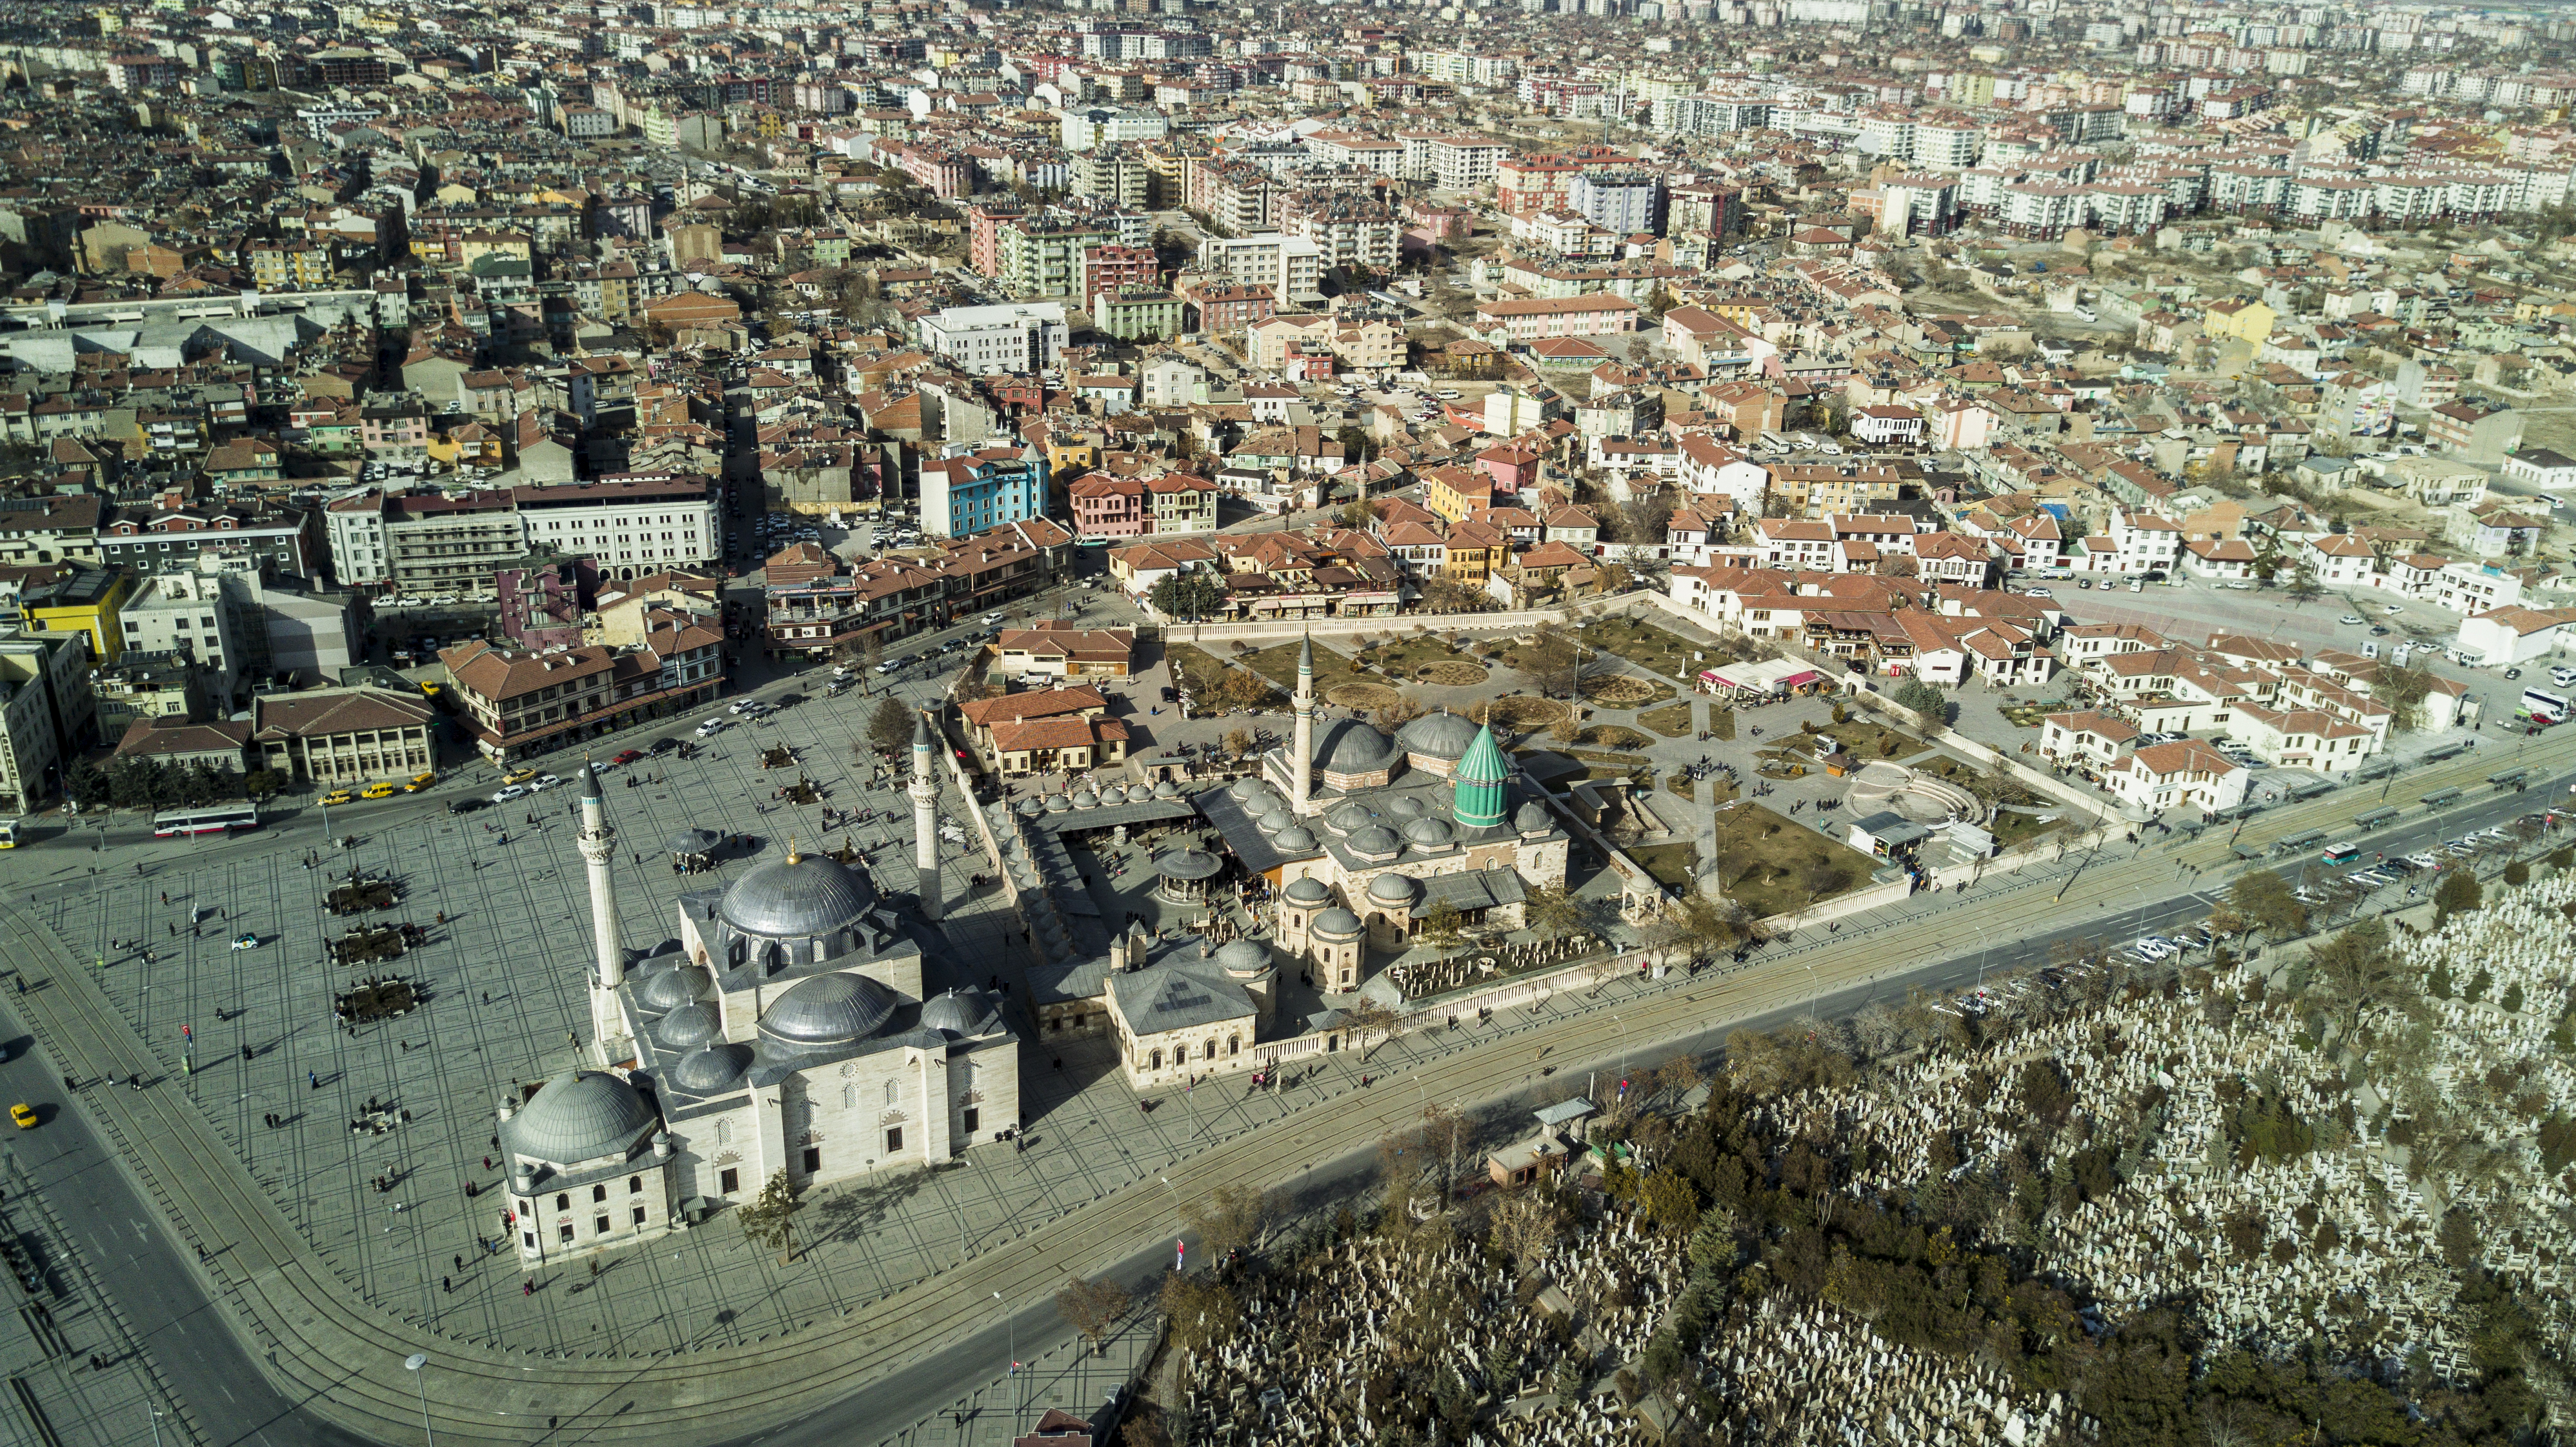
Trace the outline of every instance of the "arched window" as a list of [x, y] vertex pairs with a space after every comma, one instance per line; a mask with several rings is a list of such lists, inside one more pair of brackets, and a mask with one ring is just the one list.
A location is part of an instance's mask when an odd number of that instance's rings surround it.
[[730, 1143], [732, 1133], [730, 1120], [721, 1118], [716, 1122], [715, 1131], [715, 1139], [717, 1144], [722, 1145]]
[[844, 1084], [841, 1093], [841, 1108], [846, 1111], [853, 1111], [857, 1109], [857, 1092], [854, 1084]]
[[555, 1209], [560, 1210], [569, 1210], [569, 1194], [559, 1193], [555, 1201]]
[[971, 1061], [962, 1061], [957, 1064], [953, 1073], [960, 1095], [972, 1090], [974, 1067]]
[[1163, 1065], [1163, 1052], [1158, 1048], [1150, 1052], [1149, 1068], [1155, 1070], [1161, 1069]]
[[604, 1202], [607, 1198], [607, 1189], [604, 1183], [594, 1185], [592, 1198], [594, 1203]]
[[641, 1194], [643, 1189], [642, 1179], [638, 1176], [629, 1178], [629, 1195]]
[[892, 1107], [898, 1104], [899, 1096], [899, 1082], [889, 1079], [884, 1084], [884, 1102], [887, 1107]]
[[1239, 1037], [1230, 1035], [1227, 1039], [1226, 1046], [1226, 1054], [1231, 1057], [1239, 1053]]

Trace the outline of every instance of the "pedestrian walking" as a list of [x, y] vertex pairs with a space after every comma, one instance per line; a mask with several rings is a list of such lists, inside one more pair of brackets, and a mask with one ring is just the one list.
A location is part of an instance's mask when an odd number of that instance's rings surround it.
[[312, 1070], [308, 1070], [308, 1082], [310, 1089], [319, 1090], [318, 1074]]
[[443, 1293], [453, 1293], [452, 1281], [450, 1277], [442, 1275], [442, 1289]]

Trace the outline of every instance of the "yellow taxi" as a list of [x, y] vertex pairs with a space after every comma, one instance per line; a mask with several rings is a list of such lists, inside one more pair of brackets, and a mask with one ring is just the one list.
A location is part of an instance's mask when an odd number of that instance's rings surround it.
[[390, 782], [379, 782], [368, 785], [362, 792], [360, 797], [371, 800], [387, 798], [397, 792], [397, 786]]
[[402, 786], [404, 792], [417, 792], [428, 787], [436, 781], [435, 772], [417, 774]]
[[354, 802], [356, 795], [350, 790], [344, 788], [333, 790], [322, 798], [320, 802], [322, 807], [336, 807]]
[[21, 1102], [11, 1105], [10, 1116], [14, 1124], [21, 1130], [35, 1129], [39, 1122], [35, 1111], [29, 1104]]
[[521, 784], [536, 777], [538, 771], [533, 768], [524, 768], [513, 771], [506, 772], [503, 777], [503, 784]]

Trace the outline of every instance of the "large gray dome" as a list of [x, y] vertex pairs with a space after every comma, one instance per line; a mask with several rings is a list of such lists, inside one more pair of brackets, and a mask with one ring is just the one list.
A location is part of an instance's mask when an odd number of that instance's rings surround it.
[[927, 1028], [936, 1029], [951, 1037], [961, 1037], [974, 1033], [994, 1010], [991, 1000], [983, 991], [971, 989], [959, 990], [952, 989], [924, 1002], [918, 1023]]
[[1317, 848], [1317, 842], [1311, 831], [1302, 825], [1293, 825], [1278, 832], [1270, 841], [1274, 849], [1284, 855], [1297, 855], [1311, 853]]
[[720, 1020], [714, 1008], [704, 1003], [690, 1003], [673, 1010], [650, 1028], [655, 1043], [670, 1050], [685, 1050], [718, 1038], [722, 1033]]
[[633, 1086], [612, 1073], [576, 1071], [557, 1076], [502, 1124], [501, 1132], [508, 1150], [560, 1166], [627, 1151], [641, 1132], [654, 1126], [656, 1116]]
[[1514, 828], [1522, 834], [1541, 834], [1551, 832], [1555, 826], [1548, 808], [1533, 798], [1523, 803], [1514, 816]]
[[1403, 836], [1409, 843], [1427, 850], [1445, 849], [1451, 845], [1454, 833], [1453, 827], [1449, 821], [1431, 816], [1423, 816], [1403, 826]]
[[1406, 752], [1454, 762], [1462, 758], [1476, 737], [1478, 726], [1463, 716], [1443, 711], [1426, 715], [1408, 722], [1398, 730], [1397, 739]]
[[1217, 948], [1213, 961], [1221, 968], [1235, 975], [1257, 974], [1272, 967], [1268, 950], [1257, 941], [1238, 939]]
[[1325, 903], [1330, 897], [1329, 891], [1321, 881], [1310, 876], [1299, 878], [1286, 887], [1284, 896], [1289, 902], [1305, 906]]
[[1318, 767], [1336, 773], [1357, 773], [1368, 772], [1385, 767], [1394, 751], [1392, 742], [1371, 725], [1357, 719], [1343, 719], [1330, 725], [1316, 744], [1313, 763]]
[[708, 971], [693, 964], [684, 964], [674, 968], [658, 971], [645, 978], [638, 990], [639, 999], [646, 1009], [659, 1012], [675, 1010], [703, 999], [706, 988], [712, 981]]
[[1403, 874], [1390, 872], [1376, 877], [1369, 884], [1367, 895], [1371, 902], [1388, 906], [1410, 906], [1418, 895], [1417, 882]]
[[720, 1093], [736, 1086], [752, 1064], [754, 1053], [748, 1045], [718, 1042], [702, 1046], [687, 1053], [671, 1066], [665, 1077], [673, 1088], [700, 1096]]
[[845, 865], [822, 855], [790, 855], [755, 866], [726, 890], [719, 909], [725, 920], [743, 933], [774, 938], [810, 938], [824, 936], [853, 925], [877, 903], [872, 886]]
[[1313, 922], [1312, 931], [1318, 937], [1329, 939], [1344, 939], [1357, 936], [1362, 932], [1363, 926], [1359, 918], [1347, 909], [1336, 907], [1321, 912]]
[[762, 1033], [796, 1045], [823, 1046], [852, 1043], [871, 1035], [891, 1017], [898, 999], [885, 985], [856, 974], [836, 973], [810, 977], [789, 988], [772, 1003], [759, 1021]]
[[1368, 806], [1356, 800], [1347, 800], [1328, 811], [1324, 817], [1325, 824], [1337, 833], [1347, 835], [1366, 828], [1375, 822], [1376, 816]]

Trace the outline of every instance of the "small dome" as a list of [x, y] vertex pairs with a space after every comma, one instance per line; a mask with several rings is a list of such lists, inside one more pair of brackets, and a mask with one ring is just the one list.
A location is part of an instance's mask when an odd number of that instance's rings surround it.
[[657, 971], [643, 981], [637, 992], [639, 1000], [648, 1011], [668, 1012], [701, 1000], [712, 981], [708, 971], [693, 964], [685, 964], [674, 968]]
[[1020, 800], [1015, 807], [1018, 813], [1025, 817], [1034, 817], [1045, 812], [1045, 804], [1037, 797], [1028, 797]]
[[792, 1044], [822, 1046], [852, 1043], [875, 1033], [893, 1013], [897, 998], [886, 986], [862, 976], [842, 972], [809, 977], [780, 994], [759, 1021], [762, 1033]]
[[1394, 832], [1382, 825], [1373, 825], [1351, 836], [1347, 842], [1352, 852], [1365, 858], [1376, 859], [1392, 858], [1401, 851], [1402, 843]]
[[1369, 772], [1385, 767], [1394, 753], [1393, 744], [1384, 734], [1365, 722], [1354, 719], [1343, 719], [1332, 724], [1317, 743], [1313, 764], [1330, 772], [1347, 774]]
[[1407, 753], [1449, 761], [1461, 759], [1473, 742], [1477, 732], [1477, 725], [1462, 715], [1441, 711], [1412, 720], [1399, 729], [1397, 739]]
[[500, 1126], [506, 1150], [560, 1166], [628, 1151], [641, 1133], [654, 1127], [655, 1115], [632, 1084], [609, 1072], [572, 1071], [553, 1079]]
[[1399, 822], [1422, 817], [1426, 811], [1422, 800], [1405, 794], [1390, 800], [1385, 807], [1387, 815]]
[[1320, 938], [1331, 940], [1347, 939], [1358, 936], [1363, 931], [1363, 925], [1357, 916], [1349, 910], [1336, 907], [1323, 911], [1313, 922], [1312, 933]]
[[1176, 798], [1181, 794], [1178, 786], [1173, 780], [1166, 778], [1157, 783], [1152, 791], [1155, 798], [1167, 799]]
[[1100, 803], [1105, 806], [1125, 804], [1129, 797], [1129, 789], [1124, 785], [1111, 784], [1099, 790]]
[[1227, 793], [1237, 801], [1244, 801], [1263, 789], [1261, 782], [1257, 777], [1248, 775], [1228, 787]]
[[1268, 950], [1262, 944], [1249, 940], [1239, 939], [1218, 948], [1213, 961], [1220, 967], [1236, 977], [1261, 973], [1272, 967]]
[[1214, 877], [1223, 867], [1223, 861], [1212, 853], [1187, 845], [1155, 854], [1152, 862], [1158, 874], [1165, 878], [1181, 880], [1202, 880]]
[[1419, 895], [1419, 885], [1410, 877], [1396, 873], [1380, 874], [1370, 882], [1367, 893], [1372, 903], [1388, 906], [1410, 906]]
[[1274, 836], [1271, 842], [1275, 850], [1290, 854], [1310, 853], [1317, 849], [1317, 842], [1312, 832], [1300, 824], [1282, 830]]
[[836, 860], [818, 854], [785, 856], [756, 866], [727, 889], [719, 906], [722, 917], [744, 934], [776, 938], [818, 938], [849, 927], [871, 911], [877, 903], [873, 888], [860, 876]]
[[1377, 822], [1377, 813], [1356, 799], [1349, 799], [1333, 806], [1331, 811], [1324, 815], [1324, 827], [1338, 834], [1355, 834]]
[[1544, 805], [1534, 799], [1524, 803], [1515, 813], [1514, 824], [1517, 831], [1524, 834], [1541, 834], [1553, 831], [1554, 825], [1552, 817]]
[[675, 1089], [702, 1096], [722, 1093], [737, 1086], [753, 1061], [753, 1051], [748, 1045], [718, 1042], [701, 1046], [683, 1056], [670, 1067], [664, 1078]]
[[1253, 779], [1254, 789], [1239, 798], [1239, 803], [1246, 814], [1257, 819], [1285, 808], [1285, 801], [1275, 792], [1263, 785], [1258, 779]]
[[1317, 879], [1310, 877], [1302, 877], [1287, 886], [1283, 896], [1288, 902], [1309, 907], [1326, 903], [1330, 897], [1329, 890]]
[[972, 1035], [993, 1012], [992, 1000], [983, 991], [951, 989], [925, 1002], [920, 1013], [920, 1025], [939, 1030], [951, 1039]]
[[1047, 812], [1064, 812], [1070, 810], [1073, 806], [1071, 799], [1062, 793], [1045, 796], [1044, 807]]
[[1420, 817], [1403, 826], [1403, 835], [1408, 843], [1426, 849], [1444, 849], [1451, 845], [1454, 831], [1449, 822], [1435, 817]]
[[1089, 809], [1098, 807], [1101, 801], [1098, 795], [1089, 789], [1083, 789], [1072, 794], [1071, 804], [1074, 809]]
[[690, 1003], [673, 1010], [650, 1028], [655, 1043], [668, 1050], [686, 1050], [718, 1038], [722, 1033], [720, 1020], [714, 1008], [706, 1003]]
[[1274, 810], [1259, 819], [1259, 827], [1264, 833], [1275, 834], [1294, 826], [1294, 818], [1284, 810]]

